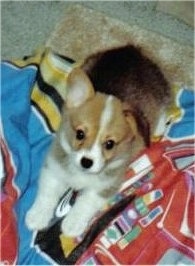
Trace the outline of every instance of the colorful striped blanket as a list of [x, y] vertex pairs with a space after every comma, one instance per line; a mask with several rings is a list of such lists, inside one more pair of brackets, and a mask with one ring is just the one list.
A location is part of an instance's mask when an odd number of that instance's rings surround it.
[[37, 182], [42, 164], [51, 143], [59, 126], [61, 117], [61, 110], [65, 93], [63, 89], [68, 75], [72, 68], [77, 65], [70, 59], [58, 55], [58, 65], [53, 59], [52, 52], [48, 49], [37, 52], [35, 55], [13, 62], [4, 61], [1, 65], [2, 84], [1, 89], [1, 158], [0, 166], [1, 180], [1, 264], [33, 265], [60, 264], [66, 265], [73, 264], [91, 265], [106, 264], [144, 265], [165, 264], [195, 264], [194, 202], [195, 182], [194, 159], [194, 92], [183, 86], [173, 86], [175, 97], [175, 103], [169, 111], [169, 123], [162, 138], [154, 138], [151, 147], [143, 150], [139, 156], [127, 169], [125, 180], [119, 192], [108, 203], [104, 210], [93, 222], [86, 234], [75, 239], [64, 236], [60, 231], [60, 223], [63, 216], [67, 214], [73, 204], [77, 194], [70, 188], [64, 195], [56, 209], [54, 217], [50, 227], [40, 232], [32, 232], [28, 230], [24, 222], [26, 213], [34, 200], [37, 189]]

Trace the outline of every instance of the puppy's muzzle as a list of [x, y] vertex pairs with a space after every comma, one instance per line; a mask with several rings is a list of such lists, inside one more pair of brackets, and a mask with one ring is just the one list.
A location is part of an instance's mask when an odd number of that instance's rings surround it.
[[81, 166], [86, 169], [87, 169], [91, 168], [93, 164], [93, 160], [89, 159], [90, 158], [83, 157], [81, 160]]

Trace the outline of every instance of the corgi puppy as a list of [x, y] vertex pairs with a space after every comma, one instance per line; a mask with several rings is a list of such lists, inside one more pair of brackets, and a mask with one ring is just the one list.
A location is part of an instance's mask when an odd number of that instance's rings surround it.
[[65, 235], [74, 237], [83, 234], [94, 215], [103, 208], [108, 198], [114, 194], [118, 189], [123, 180], [126, 168], [132, 158], [145, 146], [144, 141], [138, 130], [136, 120], [125, 104], [122, 103], [117, 97], [99, 92], [95, 92], [93, 85], [84, 71], [80, 68], [76, 68], [68, 75], [67, 87], [67, 91], [60, 129], [59, 130], [44, 164], [39, 181], [37, 195], [34, 203], [26, 216], [26, 223], [29, 229], [36, 230], [40, 230], [47, 227], [54, 214], [54, 211], [60, 199], [66, 190], [70, 187], [80, 192], [74, 205], [62, 222], [61, 227], [62, 231]]

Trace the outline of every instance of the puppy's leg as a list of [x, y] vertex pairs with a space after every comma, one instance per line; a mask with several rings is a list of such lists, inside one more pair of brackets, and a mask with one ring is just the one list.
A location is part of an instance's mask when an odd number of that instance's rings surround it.
[[77, 199], [75, 204], [71, 210], [68, 214], [64, 219], [62, 223], [62, 231], [65, 235], [74, 237], [77, 236], [81, 235], [86, 230], [88, 225], [90, 221], [97, 212], [103, 207], [106, 202], [106, 199], [100, 196], [94, 191], [91, 191], [87, 190], [89, 191], [84, 191]]
[[50, 168], [46, 166], [44, 166], [41, 173], [40, 179], [37, 196], [34, 203], [31, 208], [27, 213], [26, 218], [26, 224], [29, 229], [34, 230], [40, 230], [46, 228], [49, 224], [49, 223], [53, 216], [54, 210], [60, 198], [63, 194], [66, 189], [60, 181], [61, 180], [58, 176], [59, 173], [54, 171]]

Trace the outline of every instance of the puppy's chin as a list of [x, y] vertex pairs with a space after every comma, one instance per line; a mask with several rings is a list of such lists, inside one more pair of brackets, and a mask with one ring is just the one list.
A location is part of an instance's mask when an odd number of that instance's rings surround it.
[[104, 167], [100, 169], [93, 168], [89, 169], [86, 169], [81, 166], [77, 166], [77, 169], [81, 172], [86, 174], [87, 175], [97, 175], [102, 173], [104, 169]]

